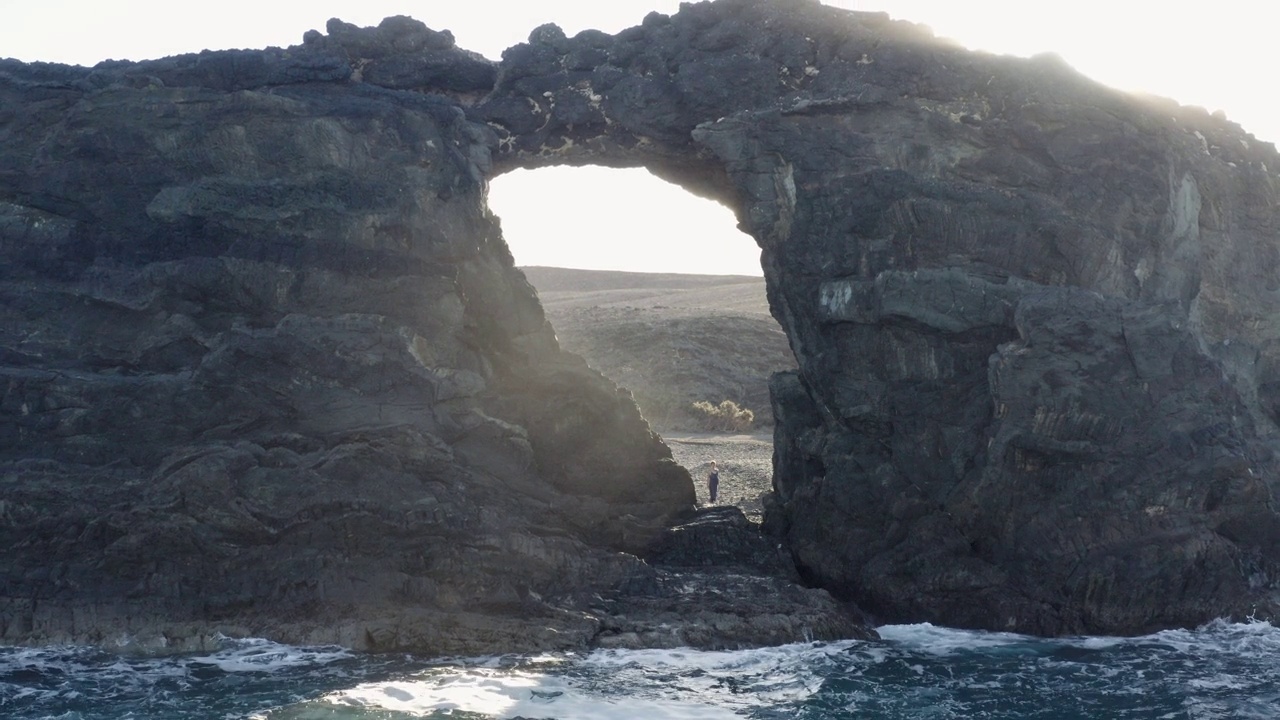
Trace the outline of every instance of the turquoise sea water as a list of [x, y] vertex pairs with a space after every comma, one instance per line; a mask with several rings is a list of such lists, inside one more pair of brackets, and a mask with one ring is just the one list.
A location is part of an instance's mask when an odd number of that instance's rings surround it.
[[728, 652], [681, 650], [623, 651], [443, 660], [402, 656], [358, 656], [337, 648], [299, 648], [257, 640], [228, 640], [218, 653], [143, 660], [87, 648], [0, 648], [0, 717], [16, 720], [182, 719], [253, 720], [555, 718], [559, 720], [616, 720], [645, 717], [660, 720], [895, 718], [1120, 718], [1280, 718], [1280, 630], [1267, 623], [1234, 624], [1218, 622], [1193, 631], [1168, 631], [1137, 638], [1085, 637], [1049, 640], [1008, 634], [961, 631], [925, 625], [883, 626], [881, 641], [817, 643]]

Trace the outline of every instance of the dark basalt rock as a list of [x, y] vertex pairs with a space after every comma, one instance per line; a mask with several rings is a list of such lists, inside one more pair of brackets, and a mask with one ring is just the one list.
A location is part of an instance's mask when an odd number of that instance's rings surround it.
[[[7, 641], [108, 641], [135, 633], [144, 644], [191, 647], [220, 629], [381, 649], [409, 647], [438, 652], [587, 645], [600, 622], [550, 607], [534, 622], [510, 608], [523, 597], [573, 589], [608, 593], [645, 568], [635, 557], [664, 526], [692, 512], [692, 484], [625, 395], [580, 361], [559, 351], [532, 290], [515, 268], [483, 201], [487, 136], [449, 98], [378, 88], [326, 70], [298, 84], [294, 72], [240, 73], [236, 52], [92, 70], [4, 67], [0, 192], [0, 346], [4, 346], [0, 404], [0, 637]], [[290, 68], [321, 67], [330, 50], [255, 53], [255, 68], [287, 56]], [[291, 80], [247, 90], [269, 76]], [[473, 634], [452, 630], [464, 615]]]
[[701, 510], [695, 518], [667, 530], [644, 557], [656, 570], [652, 585], [643, 592], [628, 592], [606, 600], [595, 596], [582, 603], [584, 609], [605, 619], [594, 642], [601, 647], [670, 647], [691, 646], [727, 650], [748, 645], [875, 637], [867, 619], [855, 605], [836, 606], [826, 591], [801, 587], [792, 561], [781, 544], [767, 538], [735, 507], [717, 507]]
[[[442, 653], [690, 643], [708, 647], [863, 634], [853, 600], [881, 618], [1047, 633], [1131, 633], [1229, 614], [1274, 614], [1280, 527], [1275, 510], [1276, 446], [1280, 155], [1233, 125], [1199, 111], [1103, 89], [1051, 57], [1019, 60], [965, 52], [912, 25], [799, 0], [725, 0], [691, 5], [613, 36], [542, 26], [495, 65], [407, 17], [362, 30], [337, 21], [292, 49], [211, 53], [89, 69], [0, 61], [0, 548], [0, 641], [108, 641], [131, 633], [150, 646], [193, 647], [217, 631]], [[761, 247], [772, 311], [788, 334], [800, 371], [773, 378], [777, 468], [766, 541], [733, 517], [694, 516], [692, 484], [623, 393], [560, 348], [484, 204], [484, 180], [514, 167], [588, 163], [644, 167], [730, 205]], [[839, 597], [787, 582], [792, 572]], [[715, 566], [698, 565], [694, 546], [707, 546]]]
[[609, 40], [593, 33], [569, 39], [543, 29], [504, 56], [495, 91], [471, 111], [500, 135], [495, 170], [563, 163], [639, 165], [730, 205], [760, 245], [773, 313], [789, 336], [800, 370], [774, 379], [776, 493], [765, 523], [789, 548], [805, 580], [853, 600], [883, 619], [1042, 633], [1133, 633], [1231, 615], [1275, 613], [1280, 529], [1275, 511], [1278, 263], [1280, 158], [1273, 147], [1200, 110], [1120, 93], [1084, 79], [1052, 55], [1023, 60], [968, 52], [884, 15], [840, 12], [806, 0], [724, 0], [684, 6], [673, 18], [657, 15]]
[[[859, 616], [830, 595], [764, 576], [736, 581], [753, 593], [716, 594], [715, 615], [673, 624], [701, 585], [723, 587], [715, 567], [684, 581], [642, 559], [671, 526], [694, 516], [694, 488], [624, 392], [559, 347], [531, 288], [516, 269], [483, 198], [496, 138], [491, 127], [467, 118], [461, 102], [493, 85], [497, 67], [415, 20], [394, 18], [362, 30], [338, 21], [289, 50], [210, 52], [143, 63], [105, 63], [92, 69], [6, 62], [0, 66], [0, 543], [0, 642], [96, 642], [170, 651], [198, 648], [220, 633], [264, 635], [293, 642], [332, 642], [372, 650], [472, 653], [654, 643], [720, 646], [868, 634]], [[770, 617], [756, 617], [754, 602], [773, 594]]]

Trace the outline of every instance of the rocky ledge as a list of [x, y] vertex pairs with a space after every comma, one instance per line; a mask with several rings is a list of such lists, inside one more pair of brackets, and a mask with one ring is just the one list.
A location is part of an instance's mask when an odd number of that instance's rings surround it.
[[[866, 635], [855, 602], [879, 618], [1044, 633], [1131, 633], [1229, 615], [1273, 615], [1280, 568], [1280, 522], [1275, 503], [1280, 367], [1280, 154], [1228, 122], [1172, 103], [1132, 97], [1091, 83], [1051, 56], [1022, 60], [966, 52], [909, 23], [824, 7], [812, 0], [725, 0], [688, 5], [613, 36], [542, 26], [495, 65], [408, 17], [363, 30], [337, 21], [292, 49], [218, 52], [90, 69], [0, 61], [0, 602], [0, 641], [114, 641], [193, 648], [215, 631], [440, 653], [666, 644], [714, 646]], [[764, 536], [732, 515], [694, 513], [692, 483], [622, 391], [559, 347], [532, 290], [515, 268], [485, 200], [485, 179], [515, 167], [587, 163], [643, 167], [729, 205], [761, 247], [772, 312], [786, 332], [800, 369], [774, 377], [775, 476]]]

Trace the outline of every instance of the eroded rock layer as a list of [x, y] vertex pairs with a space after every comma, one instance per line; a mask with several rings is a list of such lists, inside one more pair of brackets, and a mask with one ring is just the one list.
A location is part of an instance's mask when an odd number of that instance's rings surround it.
[[787, 542], [806, 580], [853, 599], [883, 619], [1047, 633], [1127, 633], [1275, 610], [1280, 530], [1275, 508], [1280, 246], [1280, 154], [1230, 122], [1165, 101], [1130, 96], [1090, 82], [1050, 55], [1026, 60], [971, 53], [883, 15], [847, 13], [802, 0], [723, 0], [686, 6], [674, 17], [655, 15], [614, 37], [587, 32], [570, 39], [548, 26], [505, 54], [495, 90], [474, 111], [500, 134], [498, 167], [569, 163], [639, 164], [731, 205], [761, 247], [772, 308], [799, 359], [799, 373], [775, 377], [776, 497], [767, 524]]
[[[102, 640], [132, 632], [183, 647], [224, 629], [289, 639], [445, 652], [691, 642], [706, 646], [857, 634], [859, 617], [822, 592], [788, 585], [791, 570], [733, 516], [692, 516], [693, 487], [623, 393], [560, 349], [484, 204], [484, 179], [512, 168], [566, 163], [641, 166], [730, 205], [761, 247], [772, 311], [788, 334], [800, 370], [774, 377], [776, 496], [766, 520], [804, 580], [885, 618], [1047, 633], [1130, 632], [1275, 609], [1280, 523], [1275, 513], [1280, 159], [1273, 147], [1206, 113], [1105, 90], [1050, 57], [1020, 60], [968, 53], [915, 26], [799, 0], [725, 0], [689, 5], [614, 36], [541, 27], [495, 65], [406, 17], [363, 30], [336, 21], [289, 50], [219, 52], [87, 69], [0, 61], [0, 425], [0, 640]], [[715, 547], [716, 565], [700, 566], [692, 546]]]
[[[150, 648], [197, 648], [218, 631], [380, 649], [459, 653], [646, 643], [722, 645], [804, 637], [804, 621], [757, 623], [744, 596], [733, 632], [667, 623], [673, 580], [639, 557], [694, 511], [691, 481], [644, 421], [628, 395], [559, 347], [531, 288], [516, 269], [484, 200], [493, 132], [464, 116], [463, 99], [492, 85], [496, 67], [415, 21], [397, 17], [365, 31], [337, 22], [292, 50], [216, 52], [137, 64], [108, 63], [92, 69], [0, 62], [0, 581], [0, 642], [130, 642]], [[824, 637], [862, 633], [859, 621], [825, 593], [797, 589]], [[622, 618], [609, 610], [623, 600], [642, 604]]]

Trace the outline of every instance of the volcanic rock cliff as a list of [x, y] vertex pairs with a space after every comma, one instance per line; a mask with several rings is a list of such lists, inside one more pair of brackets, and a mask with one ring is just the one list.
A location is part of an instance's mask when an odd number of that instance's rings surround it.
[[495, 90], [474, 110], [499, 132], [498, 167], [570, 163], [638, 164], [730, 205], [760, 245], [772, 311], [790, 338], [800, 371], [774, 377], [776, 498], [765, 522], [785, 541], [804, 576], [884, 619], [1045, 633], [1127, 633], [1275, 610], [1280, 530], [1274, 502], [1280, 284], [1280, 157], [1273, 147], [1202, 111], [1099, 87], [1050, 55], [1024, 60], [971, 53], [886, 16], [839, 12], [804, 0], [685, 5], [676, 17], [653, 16], [612, 38], [586, 32], [570, 39], [548, 26], [505, 54]]
[[[1274, 610], [1280, 540], [1274, 497], [1280, 318], [1280, 154], [1206, 112], [1101, 88], [1050, 56], [1021, 60], [966, 52], [913, 25], [798, 0], [722, 0], [685, 6], [613, 36], [542, 26], [495, 65], [407, 17], [362, 30], [336, 21], [289, 50], [219, 52], [87, 69], [0, 61], [0, 547], [0, 639], [39, 641], [158, 631], [176, 642], [221, 628], [356, 645], [456, 651], [686, 642], [712, 645], [856, 634], [854, 616], [824, 594], [787, 584], [791, 572], [884, 618], [1046, 633], [1133, 631]], [[772, 379], [777, 448], [768, 545], [732, 517], [692, 514], [693, 487], [623, 393], [559, 348], [484, 204], [485, 179], [515, 167], [589, 163], [643, 167], [731, 206], [761, 247], [772, 312], [787, 332], [800, 369]]]
[[328, 36], [289, 50], [208, 53], [140, 64], [104, 64], [94, 69], [5, 62], [0, 69], [0, 486], [0, 641], [116, 643], [180, 649], [200, 646], [220, 631], [379, 649], [458, 653], [618, 644], [730, 645], [861, 634], [860, 619], [824, 592], [798, 588], [773, 566], [737, 583], [745, 589], [730, 602], [699, 602], [704, 570], [659, 571], [639, 557], [660, 547], [680, 547], [678, 524], [694, 517], [692, 483], [623, 392], [576, 357], [561, 352], [532, 289], [516, 269], [484, 198], [494, 134], [462, 111], [461, 98], [493, 83], [495, 67], [414, 21], [399, 17], [367, 31], [331, 22]]

